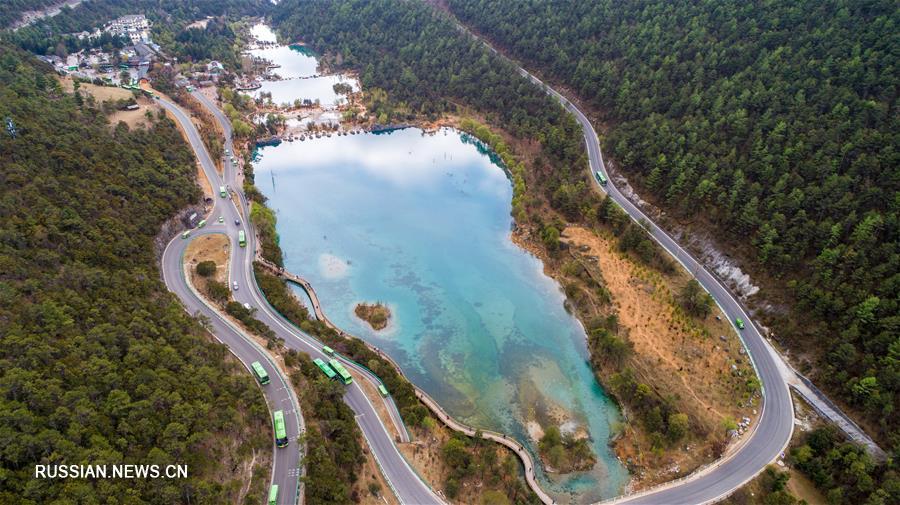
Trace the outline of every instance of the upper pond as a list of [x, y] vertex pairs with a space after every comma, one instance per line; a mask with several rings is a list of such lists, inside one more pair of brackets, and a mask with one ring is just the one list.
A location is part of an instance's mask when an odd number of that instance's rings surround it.
[[[559, 284], [543, 274], [541, 262], [511, 242], [511, 186], [505, 174], [475, 139], [448, 128], [431, 135], [412, 128], [389, 133], [330, 137], [263, 148], [256, 163], [256, 181], [276, 213], [286, 268], [308, 279], [316, 289], [324, 309], [335, 324], [387, 351], [401, 366], [411, 380], [437, 400], [450, 414], [473, 425], [510, 434], [535, 450], [536, 445], [527, 434], [536, 422], [563, 422], [563, 428], [589, 434], [599, 462], [592, 471], [541, 480], [563, 501], [587, 502], [615, 495], [627, 480], [627, 472], [609, 450], [610, 424], [620, 419], [617, 408], [604, 393], [589, 367], [583, 327], [565, 309]], [[394, 317], [386, 330], [375, 332], [352, 313], [360, 301], [382, 301], [391, 308]]]
[[[256, 98], [262, 93], [270, 93], [274, 104], [292, 104], [296, 100], [308, 99], [314, 102], [318, 100], [326, 108], [345, 102], [346, 98], [335, 93], [333, 88], [334, 84], [342, 82], [350, 85], [354, 91], [360, 89], [356, 80], [342, 75], [318, 75], [318, 62], [313, 52], [301, 45], [267, 45], [263, 47], [252, 47], [247, 51], [250, 55], [268, 60], [278, 66], [269, 71], [282, 79], [262, 81], [260, 89], [244, 92]], [[275, 33], [266, 24], [256, 24], [250, 30], [251, 35], [261, 42], [273, 43], [277, 40]]]

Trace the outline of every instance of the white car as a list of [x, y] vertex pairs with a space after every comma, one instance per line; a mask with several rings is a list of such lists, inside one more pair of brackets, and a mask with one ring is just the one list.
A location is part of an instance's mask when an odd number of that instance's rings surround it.
[[233, 284], [233, 290], [236, 291], [238, 290], [238, 285], [237, 281], [234, 281]]
[[244, 303], [243, 305], [245, 309], [250, 310], [252, 310], [252, 308], [250, 304], [248, 303]]

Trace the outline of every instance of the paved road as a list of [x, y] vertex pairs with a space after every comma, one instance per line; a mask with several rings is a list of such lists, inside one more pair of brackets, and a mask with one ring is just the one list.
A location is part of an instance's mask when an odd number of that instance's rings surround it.
[[[190, 240], [182, 240], [179, 234], [168, 244], [162, 256], [161, 265], [164, 281], [170, 291], [176, 294], [190, 314], [203, 314], [209, 321], [211, 332], [235, 354], [249, 370], [249, 364], [257, 360], [267, 369], [271, 382], [262, 388], [271, 411], [282, 410], [285, 416], [287, 434], [291, 442], [286, 448], [273, 447], [274, 457], [271, 483], [279, 486], [279, 505], [294, 505], [302, 495], [299, 488], [300, 462], [301, 450], [296, 441], [303, 428], [303, 421], [296, 398], [288, 381], [269, 357], [268, 353], [258, 345], [248, 336], [201, 300], [185, 280], [182, 260], [182, 256]], [[203, 147], [199, 135], [187, 117], [177, 106], [164, 100], [159, 100], [160, 104], [173, 114], [183, 126], [207, 176], [216, 187], [217, 176], [214, 165]], [[226, 234], [231, 238], [233, 250], [238, 248], [234, 236], [225, 225], [216, 223], [218, 216], [225, 215], [228, 220], [232, 212], [237, 214], [232, 205], [227, 205], [224, 200], [216, 199], [213, 209], [208, 218], [209, 224], [204, 228], [192, 231], [191, 238], [216, 233]]]
[[[265, 259], [258, 259], [258, 263], [275, 275], [279, 276], [285, 280], [302, 288], [307, 294], [313, 304], [315, 317], [342, 336], [348, 336], [345, 332], [331, 322], [326, 316], [319, 303], [318, 296], [310, 283], [301, 277], [284, 269], [279, 268]], [[407, 443], [411, 441], [409, 433], [391, 396], [384, 400], [388, 405], [387, 411], [400, 437], [400, 442]], [[368, 369], [350, 361], [350, 368], [366, 376], [375, 386], [382, 384], [381, 379]], [[377, 352], [373, 346], [368, 346]]]
[[[231, 238], [232, 248], [231, 262], [229, 270], [229, 285], [237, 283], [238, 289], [232, 292], [234, 299], [241, 303], [248, 303], [256, 310], [255, 317], [271, 328], [287, 347], [306, 353], [312, 357], [327, 358], [321, 351], [322, 344], [301, 331], [283, 318], [268, 304], [255, 281], [252, 264], [257, 243], [249, 222], [245, 222], [232, 202], [215, 196], [216, 205], [209, 217], [207, 228], [211, 231], [222, 230]], [[344, 400], [355, 412], [357, 421], [386, 479], [402, 504], [423, 504], [442, 503], [442, 501], [407, 463], [379, 418], [375, 409], [358, 384], [355, 382], [347, 388]], [[236, 176], [237, 168], [226, 162], [224, 169], [224, 182], [218, 174], [195, 128], [184, 113], [178, 108], [161, 100], [164, 106], [172, 112], [187, 131], [192, 145], [214, 190], [221, 185], [228, 185], [233, 191], [238, 188]], [[233, 152], [230, 124], [218, 108], [197, 91], [194, 96], [214, 114], [226, 133], [225, 148]], [[243, 216], [249, 215], [248, 203], [241, 192], [237, 191]], [[247, 241], [246, 247], [239, 247], [237, 240], [238, 229], [245, 229]], [[287, 474], [293, 471], [289, 468], [276, 466], [277, 479], [288, 478]], [[220, 214], [226, 221], [221, 225], [215, 222]], [[164, 264], [165, 269], [181, 267]], [[392, 402], [387, 402], [388, 408], [395, 408]]]
[[[754, 477], [783, 452], [792, 435], [794, 415], [792, 402], [785, 379], [785, 365], [772, 347], [763, 337], [741, 304], [722, 283], [618, 190], [606, 170], [597, 134], [588, 118], [572, 103], [555, 90], [520, 66], [516, 66], [520, 74], [543, 88], [574, 116], [582, 128], [589, 158], [589, 176], [597, 190], [606, 192], [633, 219], [642, 223], [655, 240], [685, 267], [713, 297], [717, 304], [731, 321], [740, 318], [745, 322], [745, 330], [737, 330], [746, 348], [762, 385], [763, 397], [761, 413], [753, 432], [740, 448], [713, 464], [689, 476], [637, 494], [619, 497], [610, 501], [615, 503], [667, 505], [683, 504], [688, 505], [713, 502], [725, 497]], [[493, 53], [505, 57], [484, 40], [459, 23], [460, 29], [479, 40]], [[609, 182], [601, 186], [593, 174], [600, 170]]]
[[[714, 501], [730, 493], [752, 478], [779, 456], [789, 442], [793, 428], [793, 405], [776, 356], [770, 345], [762, 336], [743, 307], [723, 284], [620, 192], [608, 176], [596, 132], [587, 117], [573, 104], [557, 92], [520, 67], [520, 73], [540, 85], [574, 115], [582, 127], [590, 162], [590, 178], [600, 190], [605, 190], [635, 221], [643, 221], [653, 238], [685, 267], [712, 296], [725, 314], [733, 321], [740, 317], [745, 323], [745, 330], [737, 330], [746, 347], [763, 386], [762, 411], [754, 432], [739, 450], [695, 476], [631, 497], [622, 497], [616, 502], [634, 504], [695, 504]], [[600, 187], [593, 174], [600, 170], [610, 182]]]

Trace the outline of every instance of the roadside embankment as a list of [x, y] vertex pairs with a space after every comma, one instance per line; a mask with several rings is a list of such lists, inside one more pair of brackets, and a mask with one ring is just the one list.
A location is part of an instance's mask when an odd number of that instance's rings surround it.
[[[500, 433], [478, 430], [456, 420], [444, 411], [437, 402], [406, 379], [397, 363], [379, 349], [341, 330], [325, 317], [312, 286], [302, 278], [259, 258], [255, 270], [260, 287], [274, 307], [303, 330], [314, 335], [343, 355], [369, 368], [384, 382], [413, 434], [424, 438], [436, 436], [433, 417], [448, 428], [476, 440], [475, 444], [455, 443], [459, 451], [467, 453], [469, 458], [484, 452], [477, 440], [486, 440], [498, 443], [512, 451], [522, 462], [529, 491], [517, 486], [507, 479], [502, 479], [494, 484], [497, 490], [511, 497], [534, 492], [534, 499], [544, 503], [552, 503], [552, 499], [541, 488], [535, 477], [534, 462], [529, 452], [518, 442]], [[419, 474], [444, 481], [429, 482], [436, 489], [453, 490], [466, 491], [459, 487], [460, 482], [475, 476], [454, 474], [432, 458], [414, 458], [411, 463], [439, 464], [437, 469], [421, 467]], [[284, 283], [284, 279], [292, 282], [304, 289], [314, 303], [316, 316], [322, 315], [320, 319], [312, 320], [307, 312], [292, 295]], [[411, 444], [424, 448], [435, 445], [424, 441], [418, 442], [414, 439]], [[401, 449], [408, 457], [416, 455], [416, 450]], [[455, 497], [461, 499], [471, 495], [464, 493]], [[454, 503], [467, 503], [463, 499]]]

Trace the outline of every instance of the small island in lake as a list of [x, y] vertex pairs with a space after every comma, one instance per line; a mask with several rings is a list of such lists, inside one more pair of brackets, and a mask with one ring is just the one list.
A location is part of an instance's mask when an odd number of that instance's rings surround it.
[[558, 426], [551, 426], [545, 432], [538, 445], [540, 457], [546, 466], [551, 467], [553, 471], [563, 474], [578, 471], [585, 471], [591, 469], [596, 462], [596, 458], [593, 454], [586, 438], [577, 438], [570, 433], [562, 434]]
[[358, 303], [355, 309], [355, 314], [361, 319], [365, 320], [374, 330], [378, 331], [384, 329], [387, 325], [391, 315], [389, 308], [381, 302], [374, 303], [376, 304]]

